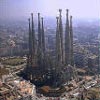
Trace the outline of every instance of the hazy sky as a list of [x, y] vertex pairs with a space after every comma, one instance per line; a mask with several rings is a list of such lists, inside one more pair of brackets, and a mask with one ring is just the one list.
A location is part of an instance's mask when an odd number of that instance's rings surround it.
[[99, 17], [100, 11], [100, 0], [0, 0], [0, 18], [5, 18], [3, 19], [12, 18], [25, 18], [29, 16], [31, 12], [34, 12], [34, 14], [38, 14], [36, 13], [39, 12], [44, 16], [49, 16], [53, 17], [52, 16], [56, 17], [57, 13], [58, 15], [58, 10], [59, 8], [63, 9], [63, 14], [65, 13], [65, 9], [70, 9], [70, 11], [71, 15], [72, 15], [76, 18], [99, 18], [100, 16]]

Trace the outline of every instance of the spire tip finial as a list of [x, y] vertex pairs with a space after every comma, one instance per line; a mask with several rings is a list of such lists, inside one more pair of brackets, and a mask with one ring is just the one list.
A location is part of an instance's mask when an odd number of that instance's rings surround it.
[[73, 16], [71, 14], [70, 18], [72, 19]]
[[62, 12], [62, 9], [59, 9], [59, 12]]
[[43, 17], [40, 18], [43, 20]]
[[57, 19], [59, 19], [58, 15], [56, 18]]
[[33, 13], [30, 14], [33, 16]]
[[67, 12], [69, 12], [69, 9], [66, 9]]
[[40, 15], [40, 13], [37, 14]]

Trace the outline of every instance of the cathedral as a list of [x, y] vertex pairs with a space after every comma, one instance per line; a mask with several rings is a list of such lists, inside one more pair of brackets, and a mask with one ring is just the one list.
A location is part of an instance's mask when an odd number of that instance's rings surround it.
[[44, 27], [44, 19], [45, 18], [41, 17], [40, 13], [38, 13], [38, 26], [37, 33], [38, 33], [37, 35], [35, 31], [34, 18], [33, 13], [31, 14], [31, 18], [28, 19], [29, 25], [29, 52], [27, 55], [27, 65], [23, 73], [23, 77], [28, 80], [29, 80], [33, 83], [38, 87], [47, 86], [49, 86], [53, 88], [57, 88], [62, 86], [73, 78], [75, 73], [73, 69], [74, 69], [74, 65], [73, 48], [73, 31], [72, 16], [69, 16], [69, 11], [70, 10], [66, 9], [66, 19], [65, 26], [63, 29], [62, 14], [62, 9], [59, 9], [59, 16], [56, 17], [56, 24], [55, 41], [56, 39], [55, 48], [55, 53], [54, 58], [56, 59], [52, 59], [52, 56], [49, 54], [48, 53], [46, 47], [46, 43]]

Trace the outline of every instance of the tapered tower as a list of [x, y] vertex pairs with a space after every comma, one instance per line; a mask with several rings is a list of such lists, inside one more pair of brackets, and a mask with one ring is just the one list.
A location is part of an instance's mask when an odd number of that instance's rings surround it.
[[70, 52], [71, 54], [70, 47], [70, 35], [69, 22], [69, 10], [67, 8], [66, 13], [66, 19], [65, 32], [65, 65], [71, 64], [70, 57]]
[[62, 59], [61, 56], [62, 58], [61, 45], [61, 40], [59, 39], [61, 39], [59, 31], [59, 17], [56, 17], [57, 22], [55, 23], [57, 23], [56, 28], [56, 68], [57, 66], [56, 70], [57, 72], [61, 71], [60, 67], [61, 68], [62, 61], [61, 63]]
[[32, 66], [32, 38], [31, 29], [30, 18], [28, 19], [29, 23], [29, 60], [30, 64], [28, 65]]
[[42, 51], [41, 49], [42, 56], [41, 54], [42, 58], [41, 61], [42, 59], [41, 63], [42, 62], [43, 69], [42, 67], [43, 71], [44, 72], [46, 68], [45, 69], [46, 63], [46, 52], [45, 43], [45, 39], [44, 26], [44, 21], [42, 16], [41, 21], [41, 39], [42, 37], [41, 42], [41, 47]]
[[28, 19], [29, 25], [29, 40], [28, 38], [29, 42], [28, 41], [29, 44], [29, 55], [31, 55], [31, 33], [30, 22], [30, 18]]
[[40, 45], [39, 48], [41, 49], [41, 44], [42, 46], [41, 40], [42, 42], [41, 30], [41, 24], [40, 13], [38, 13], [38, 45]]
[[73, 51], [73, 31], [72, 20], [72, 16], [70, 16], [70, 36], [71, 44], [70, 42], [71, 46], [70, 49], [71, 53], [70, 58], [71, 56], [71, 63], [72, 67], [74, 64]]
[[55, 23], [57, 23], [56, 28], [56, 62], [55, 73], [55, 77], [54, 86], [56, 87], [60, 85], [61, 85], [61, 75], [62, 77], [61, 72], [63, 63], [62, 62], [62, 55], [61, 42], [61, 34], [59, 30], [60, 26], [59, 28], [60, 21], [59, 23], [60, 20], [59, 17], [56, 17], [57, 22]]
[[38, 13], [38, 49], [37, 53], [38, 57], [38, 62], [37, 62], [40, 66], [42, 62], [41, 63], [42, 59], [42, 41], [41, 28], [41, 22], [40, 13]]
[[59, 17], [56, 17], [57, 22], [56, 23], [56, 61], [57, 59], [56, 64], [57, 66], [59, 59]]
[[59, 9], [59, 30], [60, 40], [59, 38], [60, 43], [60, 47], [61, 51], [60, 49], [61, 53], [61, 61], [63, 66], [64, 62], [64, 57], [63, 44], [63, 32], [62, 19], [62, 9]]
[[42, 24], [41, 32], [42, 36], [42, 54], [44, 60], [45, 57], [45, 41], [44, 28], [44, 24], [43, 17], [41, 18]]
[[32, 35], [31, 37], [32, 41], [31, 39], [32, 44], [31, 42], [32, 46], [32, 62], [34, 65], [35, 61], [35, 37], [34, 24], [33, 17], [33, 13], [31, 13], [31, 20], [32, 18], [31, 27], [31, 35]]

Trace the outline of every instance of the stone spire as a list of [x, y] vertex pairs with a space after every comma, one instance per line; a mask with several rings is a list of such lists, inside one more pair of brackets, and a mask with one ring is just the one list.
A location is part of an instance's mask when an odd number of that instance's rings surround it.
[[28, 19], [29, 25], [29, 56], [31, 53], [31, 33], [30, 22], [30, 18]]
[[55, 23], [57, 24], [56, 27], [56, 55], [57, 57], [56, 58], [58, 61], [59, 57], [58, 59], [59, 49], [59, 17], [56, 17], [57, 22]]
[[43, 17], [41, 18], [42, 22], [42, 26], [41, 30], [42, 38], [42, 47], [43, 59], [45, 55], [45, 39], [44, 30], [44, 26]]
[[38, 13], [38, 52], [37, 50], [38, 54], [37, 52], [38, 56], [38, 64], [40, 64], [41, 66], [42, 54], [42, 41], [41, 28], [41, 24], [40, 17], [40, 13]]
[[41, 52], [42, 56], [41, 54], [42, 58], [42, 59], [41, 63], [43, 67], [42, 69], [43, 71], [44, 72], [46, 68], [45, 69], [46, 63], [46, 55], [45, 44], [45, 40], [44, 27], [44, 21], [42, 16], [41, 21], [41, 35], [42, 41], [40, 42], [42, 42], [41, 46], [42, 44], [41, 49], [42, 49]]
[[31, 22], [32, 28], [31, 26], [32, 38], [31, 36], [32, 40], [32, 61], [34, 64], [35, 56], [35, 37], [34, 24], [33, 17], [33, 13], [31, 13], [32, 23]]
[[40, 46], [41, 49], [41, 43], [42, 39], [41, 32], [41, 26], [40, 17], [40, 13], [38, 13], [38, 42]]
[[70, 36], [71, 44], [70, 42], [71, 46], [70, 50], [71, 52], [71, 64], [73, 67], [74, 63], [73, 52], [73, 31], [72, 20], [72, 16], [70, 16]]
[[60, 21], [59, 17], [56, 17], [57, 22], [56, 31], [56, 61], [55, 74], [55, 79], [54, 83], [55, 85], [54, 86], [56, 87], [61, 84], [62, 80], [61, 77], [62, 77], [61, 73], [63, 64], [62, 60], [63, 62], [62, 58], [62, 54], [61, 41], [61, 35], [59, 27], [60, 28], [59, 26], [60, 22], [58, 21]]
[[63, 45], [63, 32], [62, 19], [62, 9], [59, 9], [59, 29], [60, 39], [60, 43], [61, 55], [61, 61], [63, 65], [64, 63], [64, 58]]
[[31, 29], [30, 18], [28, 19], [29, 23], [29, 59], [28, 57], [30, 64], [31, 67], [32, 65], [32, 40], [31, 36], [32, 38]]
[[32, 35], [33, 45], [33, 49], [35, 53], [35, 37], [34, 24], [33, 17], [33, 13], [31, 13], [32, 21]]
[[69, 11], [70, 10], [66, 9], [66, 19], [65, 32], [65, 65], [71, 64], [70, 63], [70, 38], [69, 25]]
[[56, 68], [57, 66], [56, 70], [60, 69], [59, 68], [59, 65], [61, 68], [60, 64], [61, 66], [61, 49], [60, 45], [61, 47], [60, 43], [61, 45], [60, 40], [59, 27], [59, 17], [57, 17], [56, 16], [57, 24], [56, 28], [57, 26], [56, 31]]

